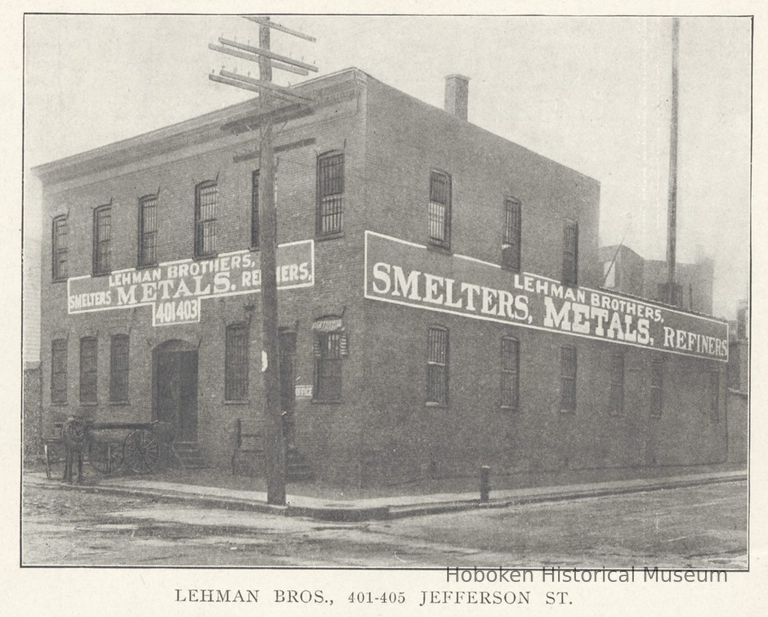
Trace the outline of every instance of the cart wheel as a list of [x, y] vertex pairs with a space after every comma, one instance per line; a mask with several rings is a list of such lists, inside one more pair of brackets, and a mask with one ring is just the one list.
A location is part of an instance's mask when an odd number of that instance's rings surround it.
[[132, 432], [125, 438], [123, 448], [123, 458], [126, 465], [132, 472], [140, 474], [150, 473], [156, 469], [159, 463], [161, 454], [159, 443], [151, 430], [143, 429], [139, 429]]
[[109, 474], [117, 472], [123, 465], [124, 456], [123, 449], [118, 442], [101, 441], [91, 440], [88, 446], [88, 460], [90, 465], [97, 471], [103, 474]]

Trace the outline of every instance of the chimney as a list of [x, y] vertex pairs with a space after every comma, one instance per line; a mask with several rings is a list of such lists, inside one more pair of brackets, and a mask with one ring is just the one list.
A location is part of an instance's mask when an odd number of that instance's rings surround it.
[[445, 111], [465, 121], [467, 120], [468, 110], [468, 83], [470, 78], [459, 74], [452, 74], [445, 77], [445, 98], [444, 107]]

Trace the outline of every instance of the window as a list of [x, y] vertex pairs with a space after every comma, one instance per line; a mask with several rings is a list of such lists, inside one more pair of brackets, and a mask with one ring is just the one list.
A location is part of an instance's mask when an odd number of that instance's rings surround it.
[[326, 333], [316, 333], [316, 344], [318, 348], [316, 354], [314, 399], [318, 401], [332, 402], [341, 400], [342, 354], [342, 348], [343, 332], [330, 332]]
[[654, 359], [651, 365], [651, 382], [650, 386], [651, 402], [651, 408], [650, 413], [652, 417], [661, 418], [663, 406], [663, 377], [664, 365], [662, 359]]
[[157, 264], [157, 196], [151, 195], [140, 198], [139, 205], [139, 235], [138, 258], [138, 266], [141, 267]]
[[514, 337], [503, 337], [501, 340], [501, 404], [502, 408], [513, 410], [518, 410], [519, 386], [519, 342]]
[[435, 326], [428, 329], [427, 387], [427, 395], [426, 402], [441, 405], [448, 405], [448, 379], [449, 351], [448, 330], [442, 327]]
[[52, 226], [52, 276], [53, 280], [65, 280], [68, 276], [68, 223], [66, 215], [62, 215], [53, 219]]
[[317, 234], [321, 236], [336, 234], [342, 232], [343, 216], [342, 210], [344, 187], [344, 155], [340, 153], [329, 153], [319, 157], [317, 161]]
[[110, 365], [110, 402], [127, 402], [129, 397], [128, 386], [129, 388], [129, 336], [124, 334], [111, 336]]
[[508, 197], [504, 202], [504, 233], [502, 247], [502, 267], [511, 270], [519, 271], [521, 267], [521, 205], [519, 201]]
[[55, 339], [52, 343], [51, 372], [51, 403], [63, 404], [67, 402], [67, 381], [68, 349], [68, 343], [67, 339]]
[[213, 182], [206, 182], [196, 186], [195, 209], [195, 257], [201, 257], [213, 255], [216, 251], [216, 213], [218, 194], [217, 184]]
[[576, 386], [577, 364], [577, 352], [575, 346], [561, 346], [561, 400], [560, 407], [562, 412], [574, 412], [576, 409]]
[[450, 249], [451, 205], [451, 178], [447, 173], [432, 171], [430, 175], [430, 191], [428, 212], [429, 238], [430, 243]]
[[622, 415], [624, 406], [624, 367], [625, 357], [623, 351], [616, 351], [611, 354], [610, 382], [609, 401], [609, 413], [612, 415]]
[[107, 205], [94, 209], [94, 216], [93, 257], [93, 275], [100, 275], [109, 273], [111, 268], [111, 206]]
[[720, 395], [720, 372], [717, 370], [712, 370], [709, 374], [710, 411], [713, 421], [719, 421]]
[[85, 337], [80, 340], [80, 403], [97, 403], [97, 339], [94, 337]]
[[251, 211], [251, 248], [255, 249], [259, 247], [259, 170], [252, 171]]
[[563, 256], [563, 266], [562, 281], [565, 285], [576, 286], [578, 279], [578, 222], [568, 221], [564, 227]]
[[248, 396], [248, 328], [246, 324], [234, 324], [226, 327], [225, 374], [225, 400], [232, 401], [246, 400]]

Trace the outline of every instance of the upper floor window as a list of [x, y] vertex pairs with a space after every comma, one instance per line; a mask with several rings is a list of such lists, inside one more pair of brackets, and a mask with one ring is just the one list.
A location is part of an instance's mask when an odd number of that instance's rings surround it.
[[253, 170], [252, 175], [251, 206], [251, 228], [250, 244], [251, 248], [255, 249], [259, 247], [259, 174], [259, 170]]
[[574, 286], [578, 284], [578, 223], [574, 221], [567, 221], [564, 226], [563, 253], [563, 262], [562, 281], [565, 285]]
[[157, 264], [157, 196], [153, 195], [143, 197], [139, 201], [139, 230], [138, 263], [139, 267]]
[[232, 401], [245, 400], [248, 396], [248, 326], [241, 323], [227, 326], [226, 330], [225, 353], [225, 400]]
[[68, 357], [68, 342], [66, 338], [52, 340], [51, 369], [51, 402], [54, 403], [62, 404], [67, 402], [67, 379]]
[[520, 270], [521, 264], [521, 205], [518, 200], [511, 198], [504, 199], [504, 228], [502, 246], [502, 267], [512, 270]]
[[93, 274], [97, 275], [109, 273], [111, 269], [111, 205], [106, 205], [94, 209], [93, 236]]
[[654, 359], [651, 364], [650, 397], [651, 408], [650, 413], [652, 417], [661, 417], [663, 406], [663, 386], [664, 364], [662, 359]]
[[566, 345], [561, 347], [561, 385], [560, 392], [561, 396], [560, 409], [564, 412], [574, 412], [576, 408], [577, 349], [571, 345]]
[[66, 214], [54, 218], [52, 224], [52, 276], [53, 280], [65, 280], [68, 276], [68, 222]]
[[503, 337], [501, 340], [501, 404], [502, 408], [513, 410], [518, 410], [519, 386], [519, 344], [518, 340], [512, 337]]
[[218, 190], [216, 182], [205, 182], [196, 186], [195, 197], [195, 257], [209, 256], [216, 253], [216, 215], [218, 196]]
[[125, 334], [119, 334], [111, 337], [110, 361], [110, 402], [124, 402], [128, 401], [129, 395], [129, 336]]
[[433, 326], [428, 329], [427, 372], [427, 389], [426, 402], [444, 405], [448, 403], [448, 384], [449, 350], [448, 330], [440, 326]]
[[317, 221], [316, 226], [317, 234], [321, 236], [341, 233], [343, 226], [344, 162], [344, 153], [329, 153], [318, 157], [317, 164]]
[[433, 170], [430, 174], [430, 190], [428, 211], [429, 239], [430, 243], [450, 249], [451, 213], [451, 178], [448, 174]]
[[85, 337], [80, 340], [80, 403], [97, 403], [97, 339], [94, 337]]
[[624, 407], [624, 367], [625, 357], [623, 351], [614, 351], [611, 355], [610, 384], [609, 399], [609, 413], [612, 415], [622, 415]]

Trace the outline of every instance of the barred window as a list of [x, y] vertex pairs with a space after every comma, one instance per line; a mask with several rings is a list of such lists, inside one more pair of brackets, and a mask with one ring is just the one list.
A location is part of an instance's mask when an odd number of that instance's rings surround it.
[[577, 365], [577, 352], [574, 346], [561, 346], [561, 398], [560, 407], [562, 412], [574, 412], [576, 409], [576, 387]]
[[225, 372], [225, 400], [232, 401], [245, 400], [248, 396], [248, 328], [246, 324], [233, 324], [226, 327]]
[[251, 209], [251, 248], [255, 249], [259, 247], [259, 170], [254, 170], [252, 173]]
[[138, 265], [140, 267], [157, 264], [157, 196], [153, 195], [143, 197], [139, 201], [139, 232]]
[[664, 365], [662, 359], [654, 359], [651, 364], [651, 383], [650, 381], [651, 406], [650, 413], [652, 417], [661, 417], [663, 406], [663, 381]]
[[94, 337], [85, 337], [80, 340], [80, 403], [97, 403], [97, 339]]
[[502, 246], [502, 267], [507, 269], [516, 271], [520, 270], [521, 264], [521, 206], [520, 202], [512, 198], [507, 198], [504, 202], [504, 232]]
[[317, 234], [323, 236], [342, 232], [343, 219], [344, 167], [344, 153], [328, 153], [317, 158]]
[[195, 206], [195, 257], [201, 257], [213, 255], [216, 251], [216, 215], [218, 196], [218, 188], [215, 182], [204, 182], [196, 187]]
[[616, 351], [611, 354], [610, 382], [609, 401], [609, 413], [612, 415], [622, 415], [624, 407], [624, 385], [625, 363], [625, 354], [621, 351]]
[[720, 372], [717, 370], [712, 370], [709, 374], [709, 387], [710, 409], [711, 416], [714, 421], [719, 421], [720, 403]]
[[448, 380], [449, 358], [449, 346], [448, 329], [438, 326], [428, 328], [427, 386], [426, 402], [444, 405], [448, 404]]
[[55, 339], [52, 343], [51, 370], [51, 402], [54, 403], [62, 404], [67, 402], [67, 379], [68, 357], [68, 343], [67, 339]]
[[563, 263], [562, 282], [566, 285], [573, 286], [577, 285], [578, 279], [578, 222], [570, 221], [564, 225], [563, 255]]
[[518, 340], [512, 337], [503, 337], [501, 340], [501, 404], [502, 408], [513, 410], [518, 410], [519, 388], [519, 344]]
[[332, 402], [341, 400], [342, 358], [342, 341], [344, 336], [342, 332], [330, 332], [328, 333], [316, 333], [316, 344], [319, 348], [319, 352], [315, 359], [315, 380], [314, 399], [318, 401]]
[[430, 171], [430, 190], [428, 211], [429, 239], [430, 243], [446, 248], [450, 248], [451, 210], [451, 178], [448, 174], [437, 171]]
[[111, 268], [111, 205], [105, 205], [94, 210], [94, 214], [93, 259], [93, 275], [100, 275], [109, 273]]
[[111, 337], [110, 361], [110, 402], [124, 402], [128, 401], [129, 395], [129, 336], [124, 334], [119, 334]]
[[68, 222], [66, 214], [54, 218], [52, 224], [52, 276], [53, 280], [65, 280], [68, 276]]

